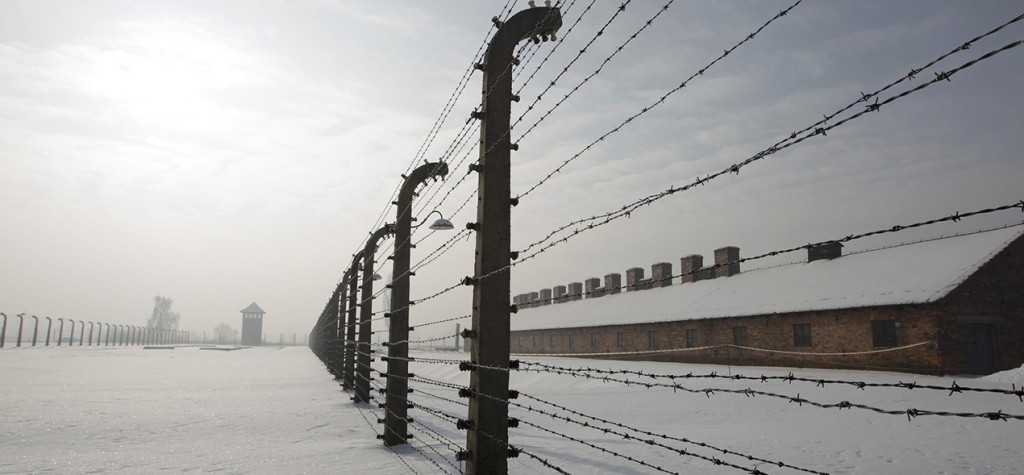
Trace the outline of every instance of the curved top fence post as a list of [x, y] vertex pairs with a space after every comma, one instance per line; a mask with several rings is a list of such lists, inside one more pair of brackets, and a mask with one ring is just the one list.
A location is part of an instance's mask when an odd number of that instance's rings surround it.
[[16, 315], [19, 319], [18, 335], [17, 338], [16, 347], [21, 347], [22, 335], [24, 315], [24, 313]]
[[[510, 127], [513, 55], [516, 45], [524, 39], [546, 40], [560, 28], [562, 22], [559, 8], [539, 7], [520, 11], [498, 27], [486, 51], [483, 78], [483, 103], [478, 118], [482, 119], [479, 165], [475, 274], [469, 281], [474, 284], [472, 322], [476, 340], [471, 342], [471, 360], [483, 366], [507, 368], [509, 364], [510, 342], [510, 284], [509, 267], [511, 260], [510, 231], [510, 209], [512, 205], [510, 186]], [[469, 397], [469, 419], [471, 427], [467, 432], [467, 474], [507, 474], [508, 440], [508, 405], [501, 402], [508, 397], [508, 372], [497, 370], [471, 371], [470, 389], [490, 397]]]
[[370, 338], [372, 323], [373, 282], [375, 259], [375, 254], [379, 241], [393, 232], [394, 227], [390, 224], [386, 224], [370, 235], [362, 252], [363, 264], [362, 277], [359, 326], [357, 347], [358, 353], [357, 357], [358, 377], [355, 382], [355, 402], [369, 402], [370, 398], [371, 355]]
[[443, 162], [427, 162], [414, 170], [406, 177], [398, 196], [396, 221], [394, 227], [395, 238], [391, 290], [391, 309], [388, 338], [390, 342], [403, 342], [388, 345], [386, 401], [384, 443], [389, 446], [406, 443], [407, 439], [408, 355], [409, 315], [409, 287], [412, 216], [412, 203], [416, 189], [428, 179], [447, 176], [448, 166]]
[[357, 286], [359, 271], [359, 262], [362, 257], [362, 250], [353, 255], [353, 260], [350, 267], [351, 271], [348, 276], [348, 301], [347, 316], [345, 328], [345, 347], [344, 370], [343, 389], [350, 389], [354, 388], [355, 367], [355, 355], [356, 345], [355, 336], [356, 320]]

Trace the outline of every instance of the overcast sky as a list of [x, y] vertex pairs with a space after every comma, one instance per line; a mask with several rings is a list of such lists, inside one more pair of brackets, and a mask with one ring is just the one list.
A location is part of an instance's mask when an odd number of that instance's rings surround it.
[[[157, 294], [170, 297], [186, 331], [209, 331], [222, 321], [240, 328], [240, 310], [255, 300], [267, 313], [264, 326], [270, 340], [310, 331], [335, 284], [382, 214], [394, 221], [391, 195], [413, 159], [444, 159], [452, 165], [450, 180], [426, 188], [416, 208], [419, 217], [436, 208], [461, 228], [476, 217], [474, 201], [454, 214], [476, 189], [476, 175], [459, 182], [477, 155], [475, 131], [466, 146], [447, 152], [480, 99], [481, 74], [476, 71], [426, 152], [417, 155], [506, 2], [488, 1], [89, 1], [7, 0], [0, 10], [0, 312], [144, 325]], [[607, 226], [586, 232], [514, 269], [513, 295], [667, 260], [678, 273], [679, 257], [734, 245], [747, 255], [1023, 200], [1024, 48], [1015, 48], [962, 71], [951, 78], [710, 183], [663, 199]], [[727, 168], [805, 127], [1024, 12], [1020, 2], [898, 1], [829, 2], [806, 0], [663, 103], [583, 153], [514, 208], [512, 247], [519, 250], [570, 221], [618, 209], [628, 202]], [[520, 194], [568, 159], [703, 68], [792, 2], [678, 1], [524, 138], [512, 158], [512, 193]], [[516, 71], [515, 89], [523, 88], [512, 118], [516, 120], [616, 12], [619, 2], [580, 0], [565, 8], [562, 43], [527, 84], [528, 78], [556, 43], [543, 43]], [[663, 2], [637, 0], [628, 5], [513, 131], [516, 139], [657, 13]], [[412, 279], [412, 298], [423, 298], [472, 274], [473, 239], [462, 240]], [[882, 100], [1024, 36], [1024, 22], [1018, 22], [883, 94]], [[1021, 221], [1024, 215], [1010, 211], [850, 245], [851, 250]], [[413, 325], [469, 313], [471, 294], [464, 287], [411, 309]], [[455, 234], [423, 230], [414, 264]], [[423, 327], [413, 339], [452, 332], [453, 323]], [[381, 274], [389, 275], [391, 245], [384, 243], [378, 257]]]

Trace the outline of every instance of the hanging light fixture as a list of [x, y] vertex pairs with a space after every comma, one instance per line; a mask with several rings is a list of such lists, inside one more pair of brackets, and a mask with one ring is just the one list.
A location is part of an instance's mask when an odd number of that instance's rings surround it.
[[433, 214], [436, 213], [441, 217], [434, 221], [428, 228], [432, 230], [450, 230], [454, 229], [453, 223], [449, 220], [444, 218], [442, 214], [439, 211], [435, 210], [428, 214], [428, 217]]

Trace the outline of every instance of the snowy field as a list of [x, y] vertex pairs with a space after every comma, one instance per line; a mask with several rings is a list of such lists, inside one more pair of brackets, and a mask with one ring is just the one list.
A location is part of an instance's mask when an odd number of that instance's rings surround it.
[[[456, 390], [433, 383], [465, 385], [469, 376], [451, 364], [413, 363], [412, 400], [426, 409], [411, 409], [413, 445], [396, 450], [384, 448], [375, 437], [381, 412], [375, 405], [354, 405], [308, 349], [297, 347], [212, 351], [189, 347], [165, 349], [64, 347], [0, 349], [0, 473], [138, 473], [169, 472], [398, 474], [459, 472], [462, 466], [454, 457], [452, 444], [464, 445], [465, 435], [444, 417], [467, 417]], [[882, 409], [1024, 414], [1024, 403], [1015, 395], [898, 388], [857, 388], [843, 384], [721, 379], [675, 379], [675, 383], [690, 389], [714, 388], [712, 394], [632, 385], [551, 373], [513, 372], [512, 387], [524, 393], [513, 402], [555, 414], [560, 419], [514, 406], [510, 413], [524, 422], [511, 432], [512, 444], [570, 473], [744, 473], [755, 468], [767, 474], [808, 473], [773, 462], [812, 471], [840, 474], [1023, 473], [1024, 421], [958, 417], [889, 415], [863, 409], [825, 409], [762, 395], [752, 397], [723, 391], [750, 389], [830, 404], [846, 401]], [[531, 357], [522, 360], [575, 368], [612, 368], [665, 374], [786, 375], [791, 370]], [[950, 385], [954, 379], [892, 373], [792, 369], [795, 376], [853, 381]], [[1005, 389], [1020, 388], [1024, 377], [1020, 370], [979, 379], [956, 377], [963, 387]], [[553, 402], [576, 411], [670, 438], [643, 435], [617, 425], [608, 434], [561, 419], [584, 422], [585, 417], [537, 401]], [[556, 473], [525, 454], [509, 461], [511, 473]], [[419, 358], [465, 359], [465, 353], [417, 352]], [[762, 459], [758, 461], [679, 441], [684, 439]], [[620, 374], [609, 378], [672, 384], [645, 376]], [[562, 434], [634, 459], [628, 460], [552, 433]], [[689, 454], [715, 459], [744, 468], [715, 464]]]

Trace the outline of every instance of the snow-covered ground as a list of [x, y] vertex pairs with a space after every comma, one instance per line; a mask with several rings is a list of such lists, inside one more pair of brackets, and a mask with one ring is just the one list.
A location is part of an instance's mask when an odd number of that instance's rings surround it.
[[[466, 418], [457, 390], [432, 384], [428, 380], [464, 386], [469, 377], [454, 364], [413, 363], [412, 401], [426, 409], [411, 409], [413, 446], [387, 450], [375, 437], [381, 412], [375, 405], [355, 405], [306, 347], [269, 347], [213, 352], [192, 347], [166, 349], [65, 347], [0, 349], [0, 473], [192, 472], [265, 473], [347, 473], [386, 474], [459, 472], [451, 444], [464, 445], [465, 434], [433, 412]], [[517, 407], [510, 412], [524, 422], [510, 431], [512, 444], [570, 473], [745, 473], [739, 469], [680, 454], [681, 450], [770, 474], [805, 473], [767, 461], [828, 473], [1023, 473], [1024, 421], [928, 416], [885, 415], [862, 409], [824, 409], [770, 397], [727, 393], [723, 389], [753, 389], [830, 404], [846, 401], [898, 412], [911, 408], [934, 411], [1024, 414], [1024, 403], [1013, 395], [896, 388], [857, 388], [843, 384], [720, 379], [676, 379], [676, 383], [691, 389], [715, 388], [711, 394], [642, 387], [552, 373], [513, 372], [511, 386], [524, 394], [512, 402], [583, 422], [585, 417], [548, 406], [532, 397], [675, 440], [610, 427], [631, 439]], [[787, 374], [792, 370], [532, 357], [525, 360], [566, 367], [615, 368], [653, 373], [767, 376]], [[909, 382], [950, 386], [953, 379], [891, 373], [793, 369], [796, 376], [870, 382]], [[979, 379], [957, 377], [960, 386], [1004, 389], [1021, 388], [1024, 372], [1017, 370]], [[510, 460], [511, 473], [556, 473], [527, 455]], [[545, 431], [567, 435], [651, 465], [645, 466]], [[761, 462], [678, 441], [690, 440], [760, 458]], [[418, 358], [465, 359], [465, 354], [420, 351]], [[628, 373], [611, 378], [670, 383]]]

